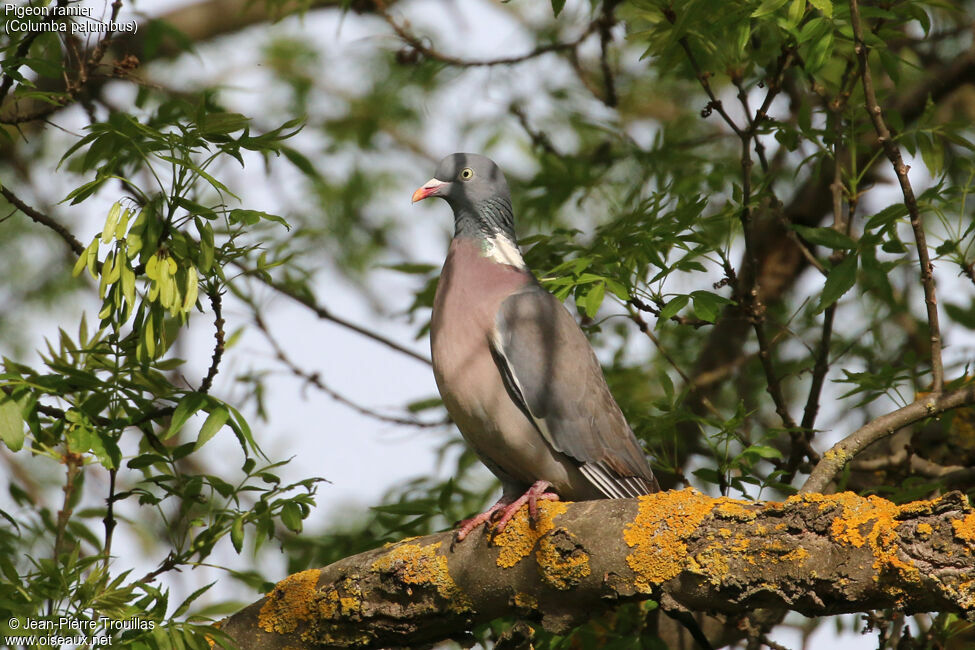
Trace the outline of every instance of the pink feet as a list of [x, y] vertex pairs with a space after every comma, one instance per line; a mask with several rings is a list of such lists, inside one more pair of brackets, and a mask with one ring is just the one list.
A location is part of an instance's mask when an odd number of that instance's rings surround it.
[[521, 507], [527, 503], [529, 508], [529, 516], [532, 526], [537, 519], [538, 513], [537, 501], [542, 500], [559, 501], [558, 494], [545, 491], [552, 485], [546, 481], [536, 481], [523, 495], [513, 500], [508, 496], [504, 495], [490, 508], [486, 511], [469, 519], [462, 521], [456, 537], [457, 542], [463, 541], [469, 533], [482, 524], [498, 519], [493, 532], [498, 533], [502, 532], [509, 522]]

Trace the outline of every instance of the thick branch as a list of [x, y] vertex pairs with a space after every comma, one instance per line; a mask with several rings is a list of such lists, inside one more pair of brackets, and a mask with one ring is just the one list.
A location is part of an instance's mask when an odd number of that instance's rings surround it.
[[937, 610], [975, 617], [975, 512], [961, 493], [899, 506], [875, 496], [806, 494], [778, 502], [757, 503], [708, 497], [691, 490], [662, 492], [637, 499], [572, 503], [544, 503], [536, 527], [530, 527], [524, 508], [492, 545], [479, 532], [451, 549], [452, 531], [408, 540], [344, 559], [328, 567], [298, 573], [282, 580], [268, 596], [224, 621], [220, 627], [245, 647], [255, 649], [400, 646], [427, 643], [461, 635], [475, 624], [506, 614], [539, 621], [550, 630], [563, 631], [623, 601], [652, 598], [696, 610], [707, 610], [737, 617], [758, 607], [794, 610], [809, 616], [892, 608], [908, 613]]

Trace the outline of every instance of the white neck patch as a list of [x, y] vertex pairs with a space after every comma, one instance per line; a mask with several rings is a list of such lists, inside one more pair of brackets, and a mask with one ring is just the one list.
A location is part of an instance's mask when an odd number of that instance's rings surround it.
[[517, 245], [504, 235], [499, 233], [493, 237], [486, 238], [484, 247], [482, 251], [482, 255], [498, 263], [510, 265], [523, 270], [527, 268]]

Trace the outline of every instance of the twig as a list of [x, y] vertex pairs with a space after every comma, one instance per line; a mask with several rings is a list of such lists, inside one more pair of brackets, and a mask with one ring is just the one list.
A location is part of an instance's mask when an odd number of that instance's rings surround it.
[[[713, 323], [701, 319], [675, 315], [670, 317], [671, 321], [681, 325], [687, 325], [696, 328], [712, 325]], [[660, 309], [648, 304], [635, 295], [630, 297], [628, 303], [641, 311], [649, 313], [658, 318], [660, 314]]]
[[740, 132], [742, 144], [742, 207], [740, 217], [745, 243], [745, 256], [752, 271], [745, 276], [750, 278], [750, 285], [742, 293], [742, 297], [747, 305], [749, 320], [751, 321], [759, 348], [759, 356], [766, 378], [766, 390], [772, 399], [776, 412], [782, 420], [784, 427], [791, 431], [796, 428], [796, 424], [788, 410], [779, 379], [776, 375], [771, 356], [771, 351], [764, 325], [766, 308], [759, 297], [758, 278], [759, 269], [751, 215], [751, 169], [753, 165], [750, 155], [752, 132]]
[[875, 419], [858, 429], [828, 450], [813, 470], [800, 491], [804, 493], [821, 492], [846, 465], [859, 453], [870, 444], [892, 434], [900, 428], [959, 407], [975, 404], [975, 386], [971, 385], [951, 391], [926, 394], [912, 403]]
[[[638, 327], [651, 341], [661, 355], [667, 362], [679, 375], [687, 388], [692, 388], [692, 381], [663, 347], [658, 339], [651, 330], [646, 322], [634, 308], [628, 305], [628, 309], [631, 319]], [[720, 418], [720, 413], [710, 400], [705, 397], [702, 400], [703, 405], [715, 416]]]
[[509, 111], [514, 115], [535, 146], [554, 156], [560, 156], [560, 154], [554, 146], [548, 136], [543, 132], [535, 130], [529, 123], [525, 111], [520, 105], [515, 104], [509, 107]]
[[[828, 359], [835, 312], [838, 303], [834, 302], [825, 309], [821, 337], [818, 349], [808, 396], [801, 424], [807, 439], [811, 439], [819, 407], [819, 400], [825, 376], [829, 368]], [[852, 218], [844, 219], [842, 211], [842, 198], [843, 194], [840, 138], [837, 136], [834, 148], [834, 179], [830, 187], [833, 201], [833, 228], [840, 232], [847, 231]], [[842, 128], [841, 118], [838, 111], [834, 113], [834, 127], [839, 137]]]
[[955, 486], [963, 487], [969, 485], [975, 478], [975, 468], [958, 465], [941, 465], [911, 452], [910, 445], [906, 445], [894, 453], [878, 458], [851, 462], [851, 467], [854, 471], [863, 472], [875, 472], [905, 466], [914, 474], [942, 481], [950, 487]]
[[215, 318], [214, 322], [215, 330], [214, 334], [215, 344], [211, 362], [208, 372], [201, 384], [198, 392], [203, 393], [207, 393], [212, 386], [213, 381], [217, 373], [225, 348], [225, 337], [224, 326], [225, 322], [222, 316], [222, 295], [219, 289], [214, 285], [208, 293]]
[[[682, 37], [679, 42], [709, 99], [709, 103], [701, 115], [706, 117], [714, 108], [741, 141], [742, 193], [742, 207], [740, 216], [745, 243], [745, 258], [752, 272], [743, 275], [750, 279], [750, 286], [740, 292], [759, 344], [759, 356], [767, 379], [767, 390], [786, 429], [794, 430], [796, 425], [790, 414], [772, 362], [769, 342], [764, 328], [765, 308], [759, 298], [757, 281], [759, 267], [752, 229], [751, 192], [751, 170], [754, 164], [751, 157], [752, 144], [774, 98], [779, 91], [785, 71], [791, 62], [794, 52], [786, 49], [780, 57], [776, 73], [769, 82], [765, 99], [753, 118], [748, 110], [747, 97], [743, 87], [739, 85], [739, 96], [746, 110], [747, 128], [741, 129], [725, 110], [722, 103], [716, 96], [709, 82], [710, 74], [700, 67], [686, 37]], [[668, 8], [663, 14], [672, 23], [676, 22], [676, 14]], [[768, 168], [762, 151], [763, 168]]]
[[882, 110], [876, 97], [868, 60], [869, 50], [864, 40], [857, 0], [850, 0], [851, 18], [856, 53], [858, 57], [865, 97], [866, 108], [885, 153], [890, 161], [901, 188], [915, 238], [920, 266], [920, 276], [925, 296], [929, 332], [932, 375], [932, 392], [937, 393], [944, 389], [944, 373], [942, 355], [942, 346], [932, 265], [929, 255], [918, 206], [908, 175], [908, 167], [904, 164], [899, 148], [885, 122]]
[[0, 194], [9, 202], [34, 221], [46, 226], [58, 234], [68, 245], [76, 255], [80, 255], [84, 252], [85, 248], [73, 235], [70, 231], [52, 218], [42, 213], [25, 203], [14, 194], [4, 185], [0, 185]]
[[615, 22], [614, 15], [615, 8], [622, 0], [603, 0], [603, 15], [599, 21], [600, 53], [600, 68], [602, 73], [605, 90], [603, 103], [612, 109], [618, 105], [618, 99], [613, 74], [608, 59], [608, 47], [611, 40], [611, 28]]
[[104, 565], [107, 571], [110, 562], [113, 534], [117, 522], [114, 517], [114, 503], [116, 498], [115, 491], [117, 469], [112, 467], [109, 471], [109, 491], [106, 500], [106, 514], [103, 520], [105, 531], [104, 556]]
[[73, 511], [72, 503], [79, 470], [83, 463], [83, 456], [64, 450], [63, 460], [67, 467], [67, 476], [63, 489], [64, 497], [62, 507], [57, 514], [57, 523], [54, 544], [54, 558], [56, 563], [63, 550], [65, 529]]
[[373, 0], [377, 10], [399, 37], [417, 52], [430, 59], [450, 65], [461, 67], [484, 67], [517, 64], [551, 52], [570, 51], [576, 48], [599, 28], [601, 19], [592, 20], [582, 34], [572, 41], [551, 43], [538, 46], [530, 51], [520, 55], [490, 59], [465, 59], [443, 53], [423, 43], [423, 41], [394, 19], [389, 13], [384, 0]]
[[363, 415], [388, 423], [422, 428], [442, 426], [448, 424], [446, 420], [431, 422], [426, 422], [413, 418], [405, 418], [380, 414], [345, 397], [322, 382], [318, 373], [310, 373], [297, 366], [286, 354], [277, 341], [271, 334], [259, 312], [255, 308], [254, 319], [256, 324], [274, 350], [276, 358], [282, 363], [296, 376], [311, 384], [336, 401]]
[[[739, 127], [725, 110], [722, 103], [716, 96], [712, 89], [709, 81], [710, 73], [703, 71], [699, 65], [686, 37], [682, 37], [679, 42], [687, 57], [701, 85], [710, 100], [702, 113], [703, 118], [710, 115], [711, 110], [717, 110], [719, 114], [736, 135], [740, 138], [744, 136], [744, 131]], [[665, 11], [666, 17], [673, 23], [676, 18], [670, 11]]]
[[272, 289], [296, 301], [309, 309], [321, 319], [329, 321], [397, 351], [425, 364], [430, 365], [431, 361], [422, 355], [366, 328], [334, 314], [329, 309], [316, 303], [313, 297], [300, 294], [291, 288], [270, 278], [264, 277], [259, 273], [245, 267], [240, 262], [234, 262], [245, 274], [255, 277]]

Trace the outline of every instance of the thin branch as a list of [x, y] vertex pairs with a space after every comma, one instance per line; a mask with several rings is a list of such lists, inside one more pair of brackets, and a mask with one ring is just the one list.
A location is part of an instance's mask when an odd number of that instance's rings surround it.
[[458, 67], [485, 67], [516, 64], [533, 59], [545, 54], [555, 52], [562, 52], [574, 50], [600, 27], [601, 19], [593, 20], [577, 38], [567, 42], [558, 42], [541, 45], [521, 55], [489, 59], [465, 59], [444, 53], [425, 44], [422, 39], [415, 35], [405, 26], [399, 23], [391, 16], [384, 0], [372, 0], [377, 11], [400, 38], [417, 52], [430, 59]]
[[[701, 85], [710, 100], [702, 113], [703, 118], [709, 116], [712, 110], [717, 110], [719, 114], [725, 122], [738, 137], [743, 137], [744, 131], [739, 127], [725, 110], [721, 101], [716, 96], [711, 87], [709, 80], [711, 73], [703, 71], [700, 67], [686, 37], [682, 37], [679, 42], [687, 57]], [[668, 20], [672, 14], [667, 13]]]
[[607, 106], [613, 108], [618, 105], [618, 98], [613, 74], [608, 59], [608, 51], [611, 40], [611, 28], [615, 22], [614, 13], [616, 7], [622, 0], [604, 0], [602, 17], [599, 21], [600, 53], [599, 61], [604, 83], [605, 92], [603, 103]]
[[516, 117], [521, 126], [536, 147], [554, 156], [559, 156], [561, 155], [552, 143], [546, 133], [536, 130], [529, 124], [527, 116], [522, 106], [515, 104], [509, 107], [509, 112]]
[[432, 362], [422, 355], [396, 342], [335, 314], [325, 307], [318, 304], [312, 296], [300, 294], [294, 289], [261, 274], [244, 266], [235, 260], [234, 264], [243, 271], [245, 275], [254, 277], [270, 288], [308, 308], [320, 318], [334, 323], [428, 365]]
[[801, 489], [802, 493], [822, 492], [839, 472], [859, 453], [870, 444], [892, 434], [900, 428], [959, 407], [975, 404], [975, 386], [969, 385], [955, 390], [938, 393], [928, 393], [906, 406], [874, 419], [839, 442], [825, 453]]
[[224, 328], [225, 322], [222, 316], [222, 295], [219, 289], [215, 285], [208, 293], [215, 318], [214, 322], [215, 330], [214, 334], [215, 344], [210, 367], [197, 392], [207, 393], [210, 389], [219, 367], [225, 348], [225, 335]]
[[[829, 367], [828, 360], [834, 318], [837, 301], [825, 308], [822, 331], [808, 396], [802, 419], [801, 426], [810, 442], [819, 408], [819, 400], [826, 373]], [[852, 219], [852, 214], [849, 220], [844, 219], [842, 208], [843, 191], [840, 140], [839, 136], [842, 129], [842, 119], [837, 111], [833, 116], [837, 138], [834, 147], [834, 179], [830, 187], [833, 201], [834, 229], [840, 232], [846, 231]]]
[[106, 513], [103, 522], [105, 530], [104, 555], [104, 568], [108, 570], [111, 558], [111, 554], [113, 535], [117, 522], [114, 516], [114, 505], [116, 498], [116, 482], [117, 468], [111, 468], [109, 471], [109, 491], [106, 500]]
[[[636, 324], [640, 331], [648, 337], [661, 355], [671, 367], [673, 367], [688, 388], [692, 388], [692, 381], [663, 347], [658, 339], [651, 330], [647, 323], [632, 306], [627, 305], [631, 320]], [[703, 403], [706, 408], [715, 416], [720, 418], [721, 414], [708, 398], [704, 398]]]
[[404, 418], [382, 414], [361, 405], [345, 397], [322, 382], [318, 373], [309, 373], [301, 368], [288, 357], [280, 345], [270, 332], [259, 312], [255, 308], [254, 315], [255, 323], [275, 352], [275, 357], [295, 375], [323, 392], [336, 401], [363, 415], [386, 423], [423, 428], [447, 425], [448, 420], [426, 422], [413, 418]]
[[766, 310], [760, 298], [757, 281], [759, 267], [754, 239], [751, 206], [751, 169], [753, 165], [750, 154], [751, 147], [750, 142], [753, 136], [750, 132], [744, 132], [740, 134], [742, 142], [742, 206], [740, 218], [743, 230], [746, 250], [745, 254], [752, 271], [746, 276], [751, 278], [751, 286], [742, 291], [742, 297], [748, 307], [748, 315], [754, 329], [759, 349], [759, 358], [766, 376], [766, 390], [772, 399], [776, 412], [782, 420], [784, 427], [790, 430], [796, 429], [796, 424], [788, 410], [788, 406], [782, 391], [780, 380], [776, 375], [766, 331], [764, 326]]
[[59, 557], [64, 550], [64, 537], [66, 528], [73, 511], [73, 498], [76, 487], [79, 468], [83, 466], [84, 459], [81, 455], [65, 450], [62, 459], [67, 468], [67, 474], [65, 484], [63, 488], [64, 497], [62, 507], [57, 514], [57, 521], [54, 544], [54, 557], [56, 564]]
[[[757, 138], [757, 130], [766, 118], [771, 103], [780, 90], [785, 71], [791, 63], [794, 53], [786, 49], [779, 58], [777, 71], [769, 82], [765, 99], [753, 118], [748, 110], [747, 94], [742, 86], [738, 84], [740, 101], [745, 108], [747, 125], [745, 129], [740, 128], [725, 110], [721, 102], [716, 96], [709, 82], [710, 74], [702, 69], [697, 61], [686, 37], [682, 37], [679, 42], [710, 101], [702, 114], [706, 118], [712, 109], [716, 110], [730, 128], [741, 141], [742, 193], [742, 207], [740, 216], [745, 243], [745, 259], [752, 272], [744, 275], [750, 278], [750, 286], [740, 292], [759, 344], [759, 356], [767, 379], [767, 390], [785, 427], [791, 430], [795, 429], [796, 425], [788, 410], [779, 379], [776, 375], [767, 335], [764, 328], [765, 308], [759, 297], [757, 248], [754, 241], [751, 204], [751, 170], [754, 164], [751, 157], [752, 144]], [[672, 10], [665, 10], [665, 16], [672, 24], [677, 20]], [[760, 157], [764, 168], [767, 168], [763, 150]]]
[[942, 355], [942, 345], [932, 264], [929, 255], [919, 209], [908, 175], [909, 168], [903, 161], [900, 150], [887, 126], [875, 92], [868, 59], [869, 50], [864, 41], [859, 9], [857, 0], [850, 0], [851, 18], [856, 52], [858, 57], [865, 98], [866, 108], [885, 153], [892, 165], [903, 195], [914, 234], [920, 266], [920, 276], [925, 296], [929, 332], [932, 375], [932, 392], [937, 393], [944, 389], [944, 373]]
[[76, 255], [80, 255], [85, 251], [85, 246], [79, 241], [74, 236], [69, 230], [49, 216], [42, 213], [24, 202], [20, 199], [4, 185], [0, 185], [0, 194], [10, 203], [37, 223], [41, 224], [46, 226], [58, 234], [68, 245]]

